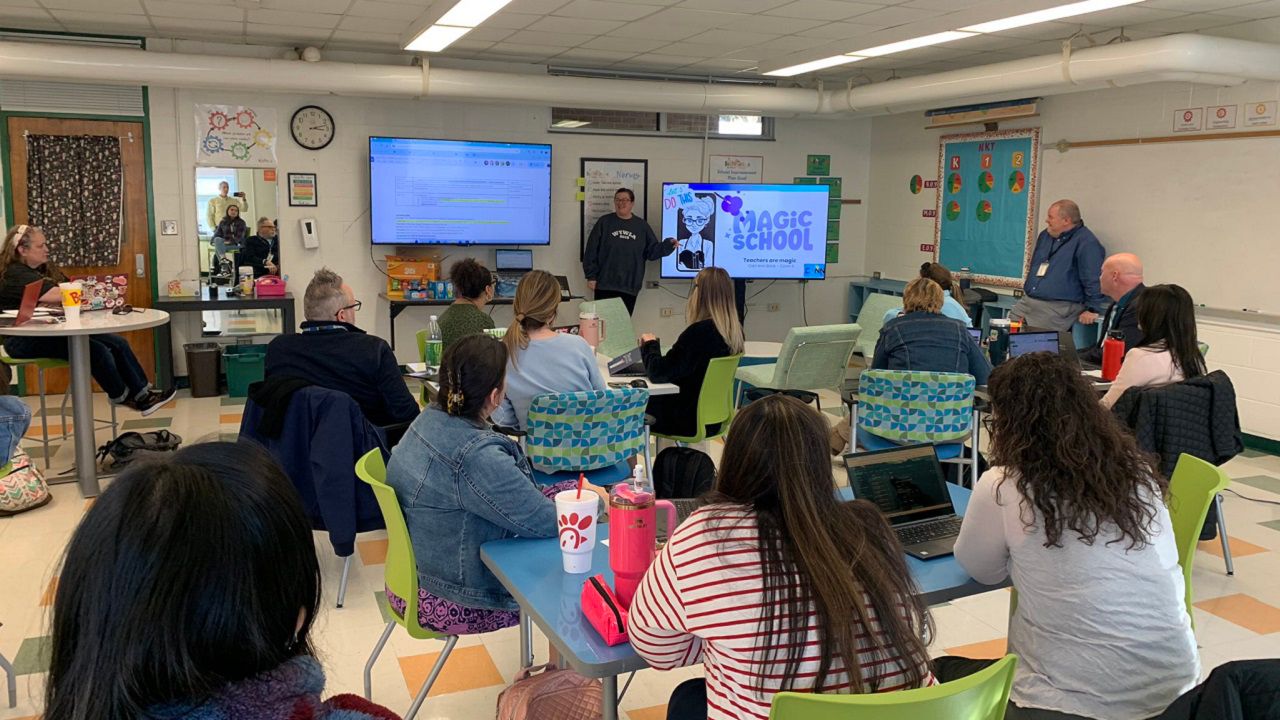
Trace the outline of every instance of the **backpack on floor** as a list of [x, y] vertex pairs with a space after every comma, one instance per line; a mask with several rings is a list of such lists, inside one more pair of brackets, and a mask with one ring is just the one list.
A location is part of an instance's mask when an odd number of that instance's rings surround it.
[[10, 460], [10, 471], [0, 479], [0, 516], [8, 516], [34, 509], [47, 504], [51, 498], [46, 482], [40, 472], [31, 464], [30, 459], [24, 450], [17, 448]]
[[710, 490], [714, 484], [716, 473], [714, 463], [706, 453], [692, 448], [680, 447], [670, 447], [661, 451], [654, 462], [653, 481], [657, 497], [665, 499], [680, 498], [696, 498]]
[[137, 462], [167, 457], [179, 448], [182, 441], [181, 437], [166, 430], [160, 430], [141, 433], [133, 431], [123, 433], [113, 440], [98, 448], [97, 457], [101, 469], [105, 471], [117, 471]]
[[558, 668], [550, 664], [523, 669], [517, 673], [512, 684], [502, 691], [497, 701], [497, 720], [598, 720], [601, 716], [603, 693], [602, 685], [598, 680], [587, 678], [571, 670]]

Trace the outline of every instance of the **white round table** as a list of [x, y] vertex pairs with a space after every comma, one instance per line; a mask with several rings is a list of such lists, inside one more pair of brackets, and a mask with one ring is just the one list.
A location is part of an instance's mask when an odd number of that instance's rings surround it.
[[72, 397], [75, 456], [78, 482], [82, 495], [87, 498], [96, 496], [100, 490], [96, 469], [94, 428], [90, 366], [89, 335], [119, 333], [156, 327], [170, 322], [168, 313], [151, 308], [120, 315], [107, 310], [82, 312], [79, 321], [51, 323], [28, 323], [21, 326], [0, 327], [0, 335], [30, 337], [67, 337], [69, 344], [69, 359]]

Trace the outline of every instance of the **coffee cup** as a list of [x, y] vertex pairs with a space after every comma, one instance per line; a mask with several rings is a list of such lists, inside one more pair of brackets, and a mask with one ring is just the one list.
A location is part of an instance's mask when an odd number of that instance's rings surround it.
[[81, 282], [77, 281], [72, 281], [58, 284], [61, 292], [63, 311], [67, 322], [75, 322], [79, 320], [83, 293], [83, 287]]
[[566, 573], [579, 574], [590, 572], [597, 531], [597, 517], [599, 510], [599, 496], [593, 491], [579, 491], [575, 489], [560, 492], [555, 497], [558, 537], [562, 553], [563, 568]]

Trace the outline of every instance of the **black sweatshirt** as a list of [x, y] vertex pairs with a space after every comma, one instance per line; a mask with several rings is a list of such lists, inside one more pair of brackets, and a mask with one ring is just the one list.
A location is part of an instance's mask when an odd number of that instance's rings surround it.
[[678, 385], [681, 391], [676, 395], [651, 396], [647, 411], [657, 419], [653, 431], [668, 435], [691, 436], [695, 434], [698, 399], [709, 363], [712, 359], [729, 356], [732, 352], [711, 318], [690, 324], [682, 333], [666, 355], [662, 355], [659, 341], [655, 340], [643, 343], [642, 354], [647, 376], [654, 382], [669, 382]]
[[675, 248], [674, 244], [659, 241], [645, 219], [635, 215], [625, 220], [610, 212], [598, 220], [589, 235], [583, 260], [584, 275], [588, 281], [596, 281], [598, 290], [606, 290], [636, 295], [642, 287], [645, 273], [645, 261], [657, 260], [672, 253]]

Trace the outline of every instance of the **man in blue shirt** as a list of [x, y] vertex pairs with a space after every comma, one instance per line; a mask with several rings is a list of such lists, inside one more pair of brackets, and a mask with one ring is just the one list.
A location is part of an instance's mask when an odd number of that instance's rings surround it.
[[1106, 309], [1108, 302], [1100, 287], [1101, 268], [1106, 252], [1094, 234], [1083, 224], [1078, 206], [1074, 201], [1063, 199], [1053, 203], [1046, 213], [1046, 227], [1037, 238], [1024, 286], [1024, 295], [1012, 308], [1011, 315], [1036, 328], [1069, 331], [1077, 320], [1083, 324], [1093, 324]]

